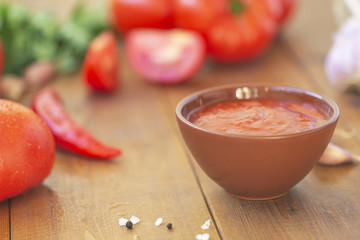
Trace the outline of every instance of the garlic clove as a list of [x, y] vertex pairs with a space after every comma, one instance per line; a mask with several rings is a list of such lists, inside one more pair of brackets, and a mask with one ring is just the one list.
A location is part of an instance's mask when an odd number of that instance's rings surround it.
[[352, 153], [334, 144], [330, 143], [329, 144], [318, 162], [320, 165], [324, 165], [333, 166], [340, 165], [348, 163], [351, 163], [355, 161], [359, 161], [360, 163], [360, 156]]

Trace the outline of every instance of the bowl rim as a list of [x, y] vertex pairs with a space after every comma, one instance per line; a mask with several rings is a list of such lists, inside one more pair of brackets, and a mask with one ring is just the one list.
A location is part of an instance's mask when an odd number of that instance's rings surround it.
[[[203, 132], [216, 135], [239, 138], [263, 138], [268, 139], [277, 138], [292, 137], [306, 134], [317, 131], [337, 121], [339, 117], [340, 113], [339, 107], [334, 100], [327, 96], [323, 94], [317, 93], [301, 88], [283, 85], [277, 85], [261, 83], [239, 83], [237, 84], [229, 84], [206, 88], [195, 92], [181, 99], [177, 105], [175, 110], [177, 118], [184, 123], [189, 126]], [[308, 129], [303, 131], [297, 132], [280, 134], [268, 135], [258, 135], [242, 134], [226, 133], [214, 130], [205, 129], [198, 126], [186, 119], [181, 112], [184, 106], [190, 101], [200, 95], [207, 93], [228, 89], [245, 88], [243, 87], [256, 88], [269, 88], [269, 90], [275, 89], [278, 91], [283, 91], [300, 93], [305, 94], [323, 101], [324, 102], [333, 109], [334, 113], [326, 122], [316, 127]]]

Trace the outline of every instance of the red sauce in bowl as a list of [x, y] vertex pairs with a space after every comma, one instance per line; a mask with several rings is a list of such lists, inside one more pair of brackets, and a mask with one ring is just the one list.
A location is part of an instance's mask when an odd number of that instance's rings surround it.
[[191, 115], [190, 121], [196, 125], [202, 128], [226, 133], [242, 135], [274, 135], [301, 132], [305, 130], [311, 129], [321, 125], [327, 121], [329, 117], [314, 106], [308, 103], [289, 101], [257, 100], [235, 100], [216, 104], [200, 110]]

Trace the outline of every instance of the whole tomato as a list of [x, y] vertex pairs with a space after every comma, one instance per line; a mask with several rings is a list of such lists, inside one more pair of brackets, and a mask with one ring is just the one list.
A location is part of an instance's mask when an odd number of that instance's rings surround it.
[[113, 24], [118, 31], [124, 33], [134, 28], [169, 28], [173, 26], [173, 7], [172, 0], [110, 0], [110, 11], [112, 19]]
[[197, 0], [193, 1], [181, 0], [175, 0], [174, 17], [174, 21], [176, 26], [180, 28], [189, 29], [194, 30], [203, 34], [204, 36], [216, 20], [227, 14], [226, 3], [222, 0]]
[[0, 99], [0, 131], [1, 135], [0, 140], [0, 201], [13, 197], [24, 192], [30, 188], [37, 186], [49, 175], [53, 166], [55, 155], [55, 144], [53, 136], [45, 122], [41, 119], [30, 109], [18, 103], [3, 99]]
[[118, 77], [120, 70], [120, 61], [118, 55], [118, 49], [115, 34], [110, 31], [105, 31], [96, 37], [90, 44], [87, 50], [82, 67], [82, 71], [83, 79], [86, 85], [95, 90], [104, 91], [110, 91], [115, 90], [118, 85]]
[[262, 53], [271, 43], [278, 28], [277, 21], [277, 16], [273, 9], [278, 7], [271, 4], [280, 4], [276, 1], [262, 0], [200, 0], [196, 1], [180, 0], [176, 0], [174, 13], [175, 23], [177, 27], [195, 30], [201, 32], [205, 37], [208, 47], [209, 53], [216, 59], [220, 61], [227, 62], [243, 61], [251, 59]]

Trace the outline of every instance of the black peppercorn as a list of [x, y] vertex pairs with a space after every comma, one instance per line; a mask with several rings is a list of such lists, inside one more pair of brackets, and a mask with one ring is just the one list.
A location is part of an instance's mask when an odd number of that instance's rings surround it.
[[172, 223], [169, 223], [165, 226], [169, 229], [172, 229]]
[[128, 221], [126, 222], [126, 226], [128, 229], [132, 229], [133, 225], [134, 224], [130, 221]]

